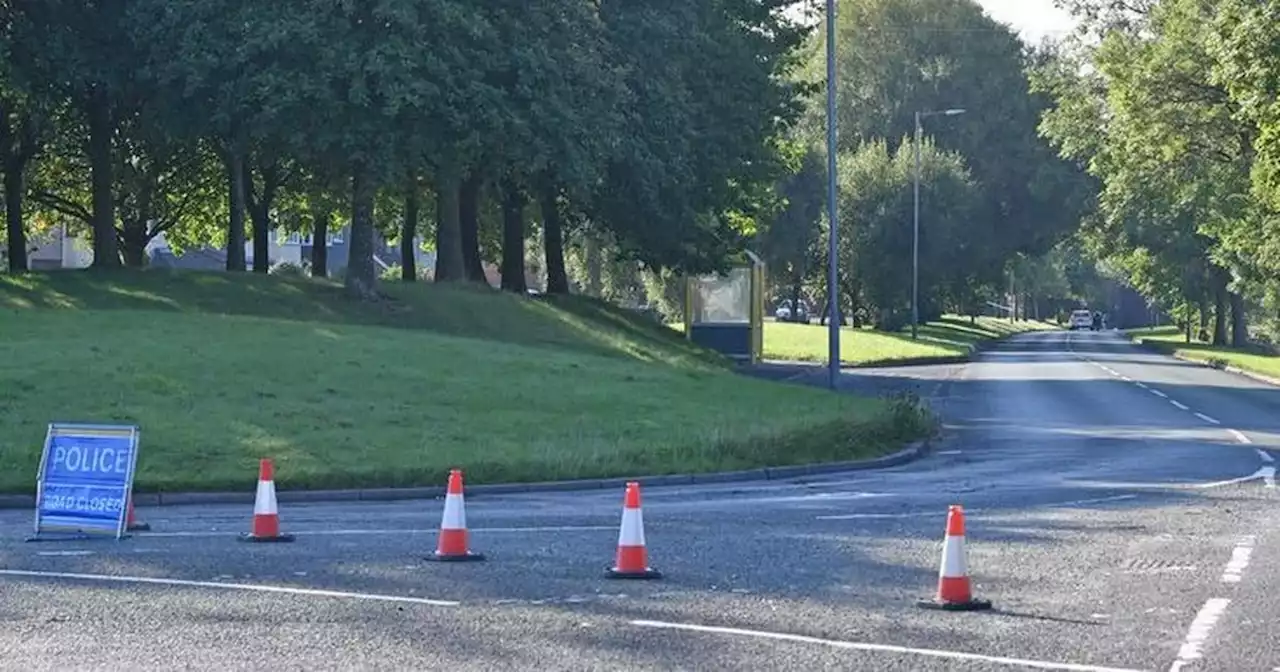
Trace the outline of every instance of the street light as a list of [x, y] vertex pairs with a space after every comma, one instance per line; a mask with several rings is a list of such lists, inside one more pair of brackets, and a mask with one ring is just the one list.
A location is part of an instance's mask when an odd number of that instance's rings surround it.
[[919, 319], [918, 290], [919, 250], [919, 229], [921, 162], [921, 147], [923, 133], [922, 122], [923, 118], [934, 116], [953, 116], [964, 114], [966, 110], [958, 108], [939, 111], [915, 112], [915, 129], [914, 158], [915, 166], [914, 187], [913, 246], [912, 312], [911, 335], [913, 340], [917, 339]]
[[836, 168], [836, 69], [835, 64], [836, 0], [826, 0], [826, 50], [827, 104], [826, 115], [827, 133], [828, 185], [828, 214], [829, 220], [828, 263], [829, 362], [828, 367], [829, 385], [833, 390], [837, 389], [840, 370], [840, 349], [839, 338], [840, 320], [838, 303], [837, 254], [837, 191]]

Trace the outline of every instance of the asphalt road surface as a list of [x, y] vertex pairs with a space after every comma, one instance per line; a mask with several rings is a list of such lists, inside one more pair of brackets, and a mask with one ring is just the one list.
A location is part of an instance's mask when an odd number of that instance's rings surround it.
[[[862, 371], [844, 376], [851, 390], [913, 389], [930, 398], [947, 420], [947, 436], [930, 457], [896, 469], [782, 482], [646, 489], [643, 514], [651, 563], [665, 578], [641, 583], [602, 578], [616, 548], [622, 491], [467, 498], [472, 548], [489, 556], [485, 562], [441, 564], [422, 560], [434, 547], [442, 502], [284, 505], [281, 525], [298, 538], [293, 544], [242, 544], [233, 538], [248, 529], [251, 511], [239, 506], [139, 509], [154, 531], [122, 541], [26, 543], [30, 512], [0, 512], [0, 670], [296, 669], [463, 670], [475, 669], [896, 670], [1273, 670], [1280, 666], [1280, 645], [1272, 632], [1280, 613], [1272, 594], [1280, 578], [1280, 536], [1275, 530], [1274, 449], [1280, 448], [1280, 391], [1236, 376], [1148, 354], [1109, 333], [1045, 333], [1018, 337], [969, 365]], [[977, 596], [994, 602], [990, 612], [944, 612], [917, 607], [936, 587], [947, 506], [966, 507], [968, 565]]]

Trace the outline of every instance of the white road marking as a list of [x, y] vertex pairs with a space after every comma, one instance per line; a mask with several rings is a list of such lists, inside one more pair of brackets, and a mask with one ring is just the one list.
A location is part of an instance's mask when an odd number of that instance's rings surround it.
[[1147, 385], [1141, 382], [1136, 382], [1135, 385], [1143, 389], [1150, 389]]
[[[815, 516], [815, 520], [839, 520], [909, 518], [929, 516], [934, 517], [942, 517], [936, 510], [927, 512], [879, 513], [859, 513], [832, 515]], [[1024, 510], [1047, 509], [1119, 501], [1137, 498], [1139, 495], [1128, 494], [1105, 497], [1075, 500], [1025, 507]], [[983, 511], [983, 508], [967, 508], [965, 513], [971, 517]]]
[[1164, 393], [1159, 390], [1148, 388], [1148, 392], [1149, 391], [1156, 396], [1167, 399], [1168, 395]]
[[66, 556], [87, 556], [92, 555], [96, 552], [88, 550], [61, 550], [59, 551], [43, 551], [37, 552], [37, 556], [53, 556], [57, 557]]
[[1134, 382], [1134, 380], [1127, 376], [1123, 376], [1122, 374], [1121, 379], [1125, 382], [1130, 382], [1130, 383]]
[[1227, 431], [1232, 434], [1237, 441], [1242, 444], [1251, 444], [1252, 442], [1248, 437], [1238, 430], [1234, 429], [1228, 429]]
[[1018, 659], [963, 652], [916, 648], [882, 644], [842, 641], [792, 634], [724, 627], [645, 620], [632, 620], [629, 624], [639, 627], [741, 636], [826, 646], [841, 649], [928, 657], [955, 660], [963, 660], [1047, 670], [1061, 670], [1079, 672], [1137, 672], [1129, 669]]
[[1275, 488], [1275, 476], [1276, 468], [1273, 466], [1264, 466], [1252, 475], [1221, 481], [1208, 483], [1198, 484], [1194, 487], [1205, 488], [1212, 488], [1241, 483], [1260, 478], [1264, 480], [1267, 488]]
[[1185, 640], [1179, 651], [1177, 658], [1170, 668], [1170, 672], [1177, 672], [1190, 663], [1203, 657], [1202, 648], [1207, 641], [1213, 627], [1221, 617], [1231, 601], [1224, 598], [1212, 598], [1206, 602], [1194, 619]]
[[1268, 451], [1261, 449], [1255, 449], [1256, 453], [1266, 462], [1274, 462], [1274, 458]]
[[948, 450], [944, 451], [939, 451], [936, 455], [957, 455], [962, 454], [962, 450]]
[[[439, 528], [421, 529], [387, 529], [369, 528], [364, 529], [308, 530], [303, 531], [287, 530], [288, 533], [298, 536], [334, 536], [410, 534], [435, 534], [439, 532]], [[468, 528], [470, 533], [529, 533], [616, 530], [618, 526], [551, 526], [545, 527], [472, 528]], [[232, 531], [198, 530], [196, 531], [149, 532], [134, 533], [139, 537], [218, 537], [237, 533]]]
[[1200, 419], [1208, 423], [1216, 425], [1222, 424], [1216, 419], [1206, 415], [1202, 413], [1196, 412], [1195, 415]]
[[1189, 410], [1189, 407], [1175, 400], [1170, 400], [1170, 403], [1174, 406], [1180, 409], [1185, 411]]
[[1221, 583], [1237, 583], [1241, 581], [1244, 571], [1247, 567], [1252, 553], [1256, 537], [1251, 535], [1242, 539], [1238, 545], [1233, 549], [1231, 557], [1227, 564], [1221, 577]]
[[205, 588], [286, 594], [305, 596], [328, 597], [417, 604], [435, 606], [459, 606], [460, 602], [454, 601], [365, 593], [346, 592], [279, 586], [198, 581], [150, 577], [141, 577], [19, 570], [0, 570], [0, 576], [79, 580], [116, 583], [132, 583], [194, 588]]

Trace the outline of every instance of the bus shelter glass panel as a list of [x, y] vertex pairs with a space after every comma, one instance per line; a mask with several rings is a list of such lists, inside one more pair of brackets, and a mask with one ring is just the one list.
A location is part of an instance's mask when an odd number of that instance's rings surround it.
[[758, 290], [754, 284], [758, 273], [751, 267], [735, 268], [722, 276], [709, 276], [690, 278], [687, 305], [688, 318], [686, 323], [689, 337], [694, 342], [735, 359], [754, 361], [758, 356], [760, 311], [752, 309]]

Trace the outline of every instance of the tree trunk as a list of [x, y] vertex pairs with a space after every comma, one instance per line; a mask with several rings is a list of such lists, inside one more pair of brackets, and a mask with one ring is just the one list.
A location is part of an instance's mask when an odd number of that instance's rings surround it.
[[91, 170], [92, 214], [91, 222], [93, 254], [92, 266], [98, 268], [115, 268], [120, 266], [119, 248], [115, 228], [115, 216], [113, 162], [113, 135], [114, 127], [111, 102], [105, 85], [97, 84], [90, 87], [88, 102], [89, 142], [89, 157]]
[[328, 208], [318, 204], [323, 200], [317, 197], [313, 202], [311, 210], [312, 218], [312, 233], [313, 243], [311, 251], [311, 277], [327, 278], [327, 263], [328, 251], [327, 247], [330, 217], [331, 213]]
[[234, 143], [228, 149], [228, 153], [226, 158], [228, 177], [230, 215], [229, 216], [226, 256], [226, 270], [236, 272], [245, 272], [245, 197], [244, 182], [245, 160], [241, 149]]
[[[802, 278], [798, 276], [793, 279], [790, 296], [792, 310], [791, 315], [791, 320], [799, 322], [799, 308]], [[808, 323], [807, 315], [804, 322]]]
[[420, 200], [419, 188], [416, 179], [410, 179], [406, 187], [405, 198], [405, 210], [400, 233], [400, 245], [402, 277], [402, 281], [408, 283], [415, 282], [417, 278], [416, 259], [416, 237], [419, 226]]
[[502, 202], [503, 232], [501, 286], [503, 290], [523, 294], [527, 292], [525, 260], [525, 251], [526, 230], [524, 217], [525, 195], [518, 184], [510, 180], [503, 187], [504, 193]]
[[122, 234], [120, 238], [120, 246], [125, 266], [131, 268], [142, 268], [145, 264], [147, 239], [145, 222], [126, 222], [122, 227]]
[[562, 221], [559, 209], [557, 189], [545, 187], [542, 194], [541, 209], [544, 222], [544, 251], [546, 262], [547, 294], [569, 294], [569, 288], [565, 263]]
[[465, 273], [467, 280], [477, 282], [486, 282], [479, 242], [479, 204], [483, 183], [483, 177], [479, 171], [474, 171], [461, 185], [459, 195], [459, 223], [463, 252]]
[[1249, 339], [1246, 316], [1246, 309], [1243, 296], [1232, 291], [1229, 295], [1229, 302], [1231, 310], [1231, 344], [1235, 347], [1245, 347], [1249, 345]]
[[8, 268], [11, 273], [25, 272], [29, 269], [27, 243], [25, 234], [23, 212], [23, 204], [25, 189], [25, 167], [11, 164], [5, 168], [4, 178], [6, 219], [7, 225], [7, 245]]
[[270, 218], [268, 208], [264, 203], [259, 202], [249, 209], [253, 226], [253, 248], [254, 252], [253, 273], [268, 274], [270, 265], [270, 248], [269, 244], [270, 226]]
[[371, 299], [376, 297], [376, 276], [374, 259], [373, 230], [373, 215], [375, 196], [375, 188], [364, 166], [357, 163], [352, 167], [351, 188], [352, 199], [349, 250], [349, 257], [345, 277], [345, 288], [351, 294], [362, 299]]
[[434, 278], [435, 282], [449, 282], [466, 280], [466, 274], [462, 242], [459, 204], [460, 181], [456, 174], [449, 170], [443, 170], [437, 180], [437, 210], [436, 247], [437, 257]]
[[1223, 284], [1219, 284], [1215, 289], [1214, 304], [1215, 302], [1214, 321], [1214, 329], [1211, 343], [1215, 346], [1223, 346], [1227, 344], [1227, 292]]

